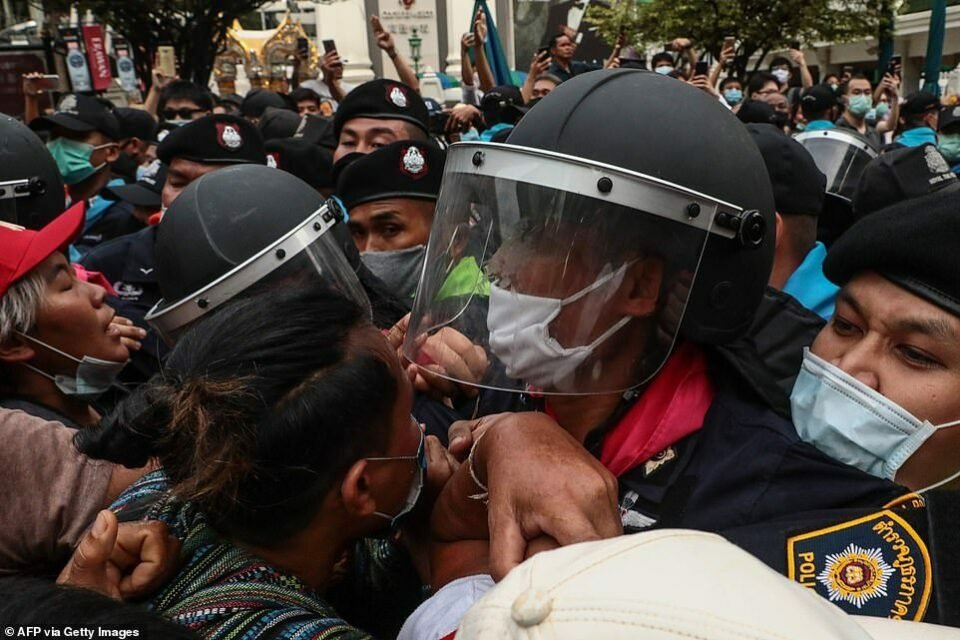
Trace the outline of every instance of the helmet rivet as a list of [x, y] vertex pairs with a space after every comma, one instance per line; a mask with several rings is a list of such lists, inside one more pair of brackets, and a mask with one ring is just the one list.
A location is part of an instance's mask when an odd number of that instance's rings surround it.
[[313, 227], [314, 230], [316, 231], [320, 231], [322, 228], [322, 224], [319, 222], [314, 222]]
[[603, 177], [598, 180], [597, 187], [598, 191], [602, 193], [608, 193], [612, 190], [613, 184], [611, 179], [607, 177]]
[[0, 196], [4, 196], [6, 194], [6, 190], [2, 188], [0, 188]]
[[208, 299], [200, 298], [197, 302], [198, 307], [202, 309], [206, 309], [209, 305]]
[[285, 250], [283, 249], [278, 249], [275, 254], [277, 258], [281, 260], [285, 258], [286, 254]]
[[478, 151], [474, 153], [472, 159], [472, 163], [475, 167], [479, 167], [483, 163], [484, 159], [484, 155], [482, 151]]
[[686, 210], [688, 217], [692, 218], [696, 218], [700, 215], [701, 211], [700, 205], [697, 203], [691, 203], [687, 205]]

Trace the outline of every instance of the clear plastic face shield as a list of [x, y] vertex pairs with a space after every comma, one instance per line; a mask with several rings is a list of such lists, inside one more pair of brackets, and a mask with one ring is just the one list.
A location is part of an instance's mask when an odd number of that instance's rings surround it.
[[834, 129], [816, 131], [804, 132], [795, 136], [796, 140], [801, 143], [812, 156], [817, 166], [827, 179], [826, 192], [851, 201], [863, 171], [867, 164], [879, 155], [870, 144], [858, 136]]
[[[488, 389], [572, 395], [620, 392], [642, 385], [661, 368], [675, 343], [704, 249], [711, 237], [731, 238], [734, 232], [714, 224], [716, 216], [739, 216], [741, 209], [660, 180], [558, 154], [499, 144], [456, 144], [449, 149], [444, 178], [404, 348], [405, 357], [447, 379]], [[486, 358], [484, 375], [444, 367], [444, 350], [462, 351], [467, 340], [475, 357], [479, 346]]]
[[321, 208], [309, 215], [302, 223], [272, 244], [205, 287], [178, 301], [160, 300], [144, 318], [168, 344], [174, 343], [179, 335], [193, 322], [239, 295], [252, 293], [276, 286], [294, 286], [300, 283], [320, 281], [359, 305], [371, 316], [370, 302], [356, 274], [330, 230], [343, 219], [342, 211], [334, 200], [328, 200]]

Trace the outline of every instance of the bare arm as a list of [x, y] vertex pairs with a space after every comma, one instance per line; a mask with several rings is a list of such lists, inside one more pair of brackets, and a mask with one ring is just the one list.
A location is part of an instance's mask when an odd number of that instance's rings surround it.
[[29, 123], [34, 119], [40, 116], [39, 101], [39, 97], [43, 91], [38, 89], [33, 80], [44, 75], [38, 72], [23, 75], [24, 110], [23, 119], [25, 123]]
[[493, 74], [486, 57], [485, 44], [487, 32], [485, 18], [482, 9], [477, 12], [474, 23], [474, 29], [476, 60], [475, 64], [481, 91], [487, 92], [495, 86], [495, 80]]
[[806, 88], [814, 85], [813, 79], [804, 55], [800, 50], [790, 48], [789, 55], [794, 64], [800, 68], [802, 88]]
[[340, 79], [342, 72], [343, 64], [337, 51], [335, 50], [325, 53], [321, 61], [321, 68], [323, 81], [328, 86], [332, 98], [338, 102], [342, 101], [345, 96], [345, 92], [340, 83]]
[[551, 59], [548, 53], [541, 56], [535, 53], [530, 66], [529, 71], [522, 87], [521, 92], [524, 102], [528, 102], [533, 99], [533, 90], [537, 77], [546, 72], [551, 63]]

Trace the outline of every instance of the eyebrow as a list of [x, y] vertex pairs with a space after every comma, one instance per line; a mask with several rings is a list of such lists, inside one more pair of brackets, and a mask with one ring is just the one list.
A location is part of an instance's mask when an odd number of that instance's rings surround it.
[[370, 219], [370, 223], [380, 223], [394, 221], [401, 221], [401, 217], [394, 211], [385, 211], [373, 215]]
[[[895, 320], [889, 323], [890, 329], [902, 333], [918, 333], [931, 336], [943, 340], [956, 340], [956, 331], [948, 322], [941, 318], [929, 317], [908, 317]], [[862, 307], [853, 295], [845, 290], [841, 290], [836, 298], [851, 306], [857, 314], [863, 316]]]
[[45, 278], [46, 282], [52, 282], [59, 276], [61, 272], [66, 272], [70, 264], [61, 262], [56, 264], [51, 268], [46, 271]]

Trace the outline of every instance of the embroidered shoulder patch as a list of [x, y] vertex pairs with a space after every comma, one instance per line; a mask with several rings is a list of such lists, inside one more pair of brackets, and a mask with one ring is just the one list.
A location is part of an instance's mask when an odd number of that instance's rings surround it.
[[925, 543], [911, 526], [892, 510], [885, 510], [875, 514], [791, 537], [787, 540], [788, 577], [811, 589], [851, 614], [919, 621], [923, 619], [929, 603], [932, 589], [932, 573], [929, 554]]

